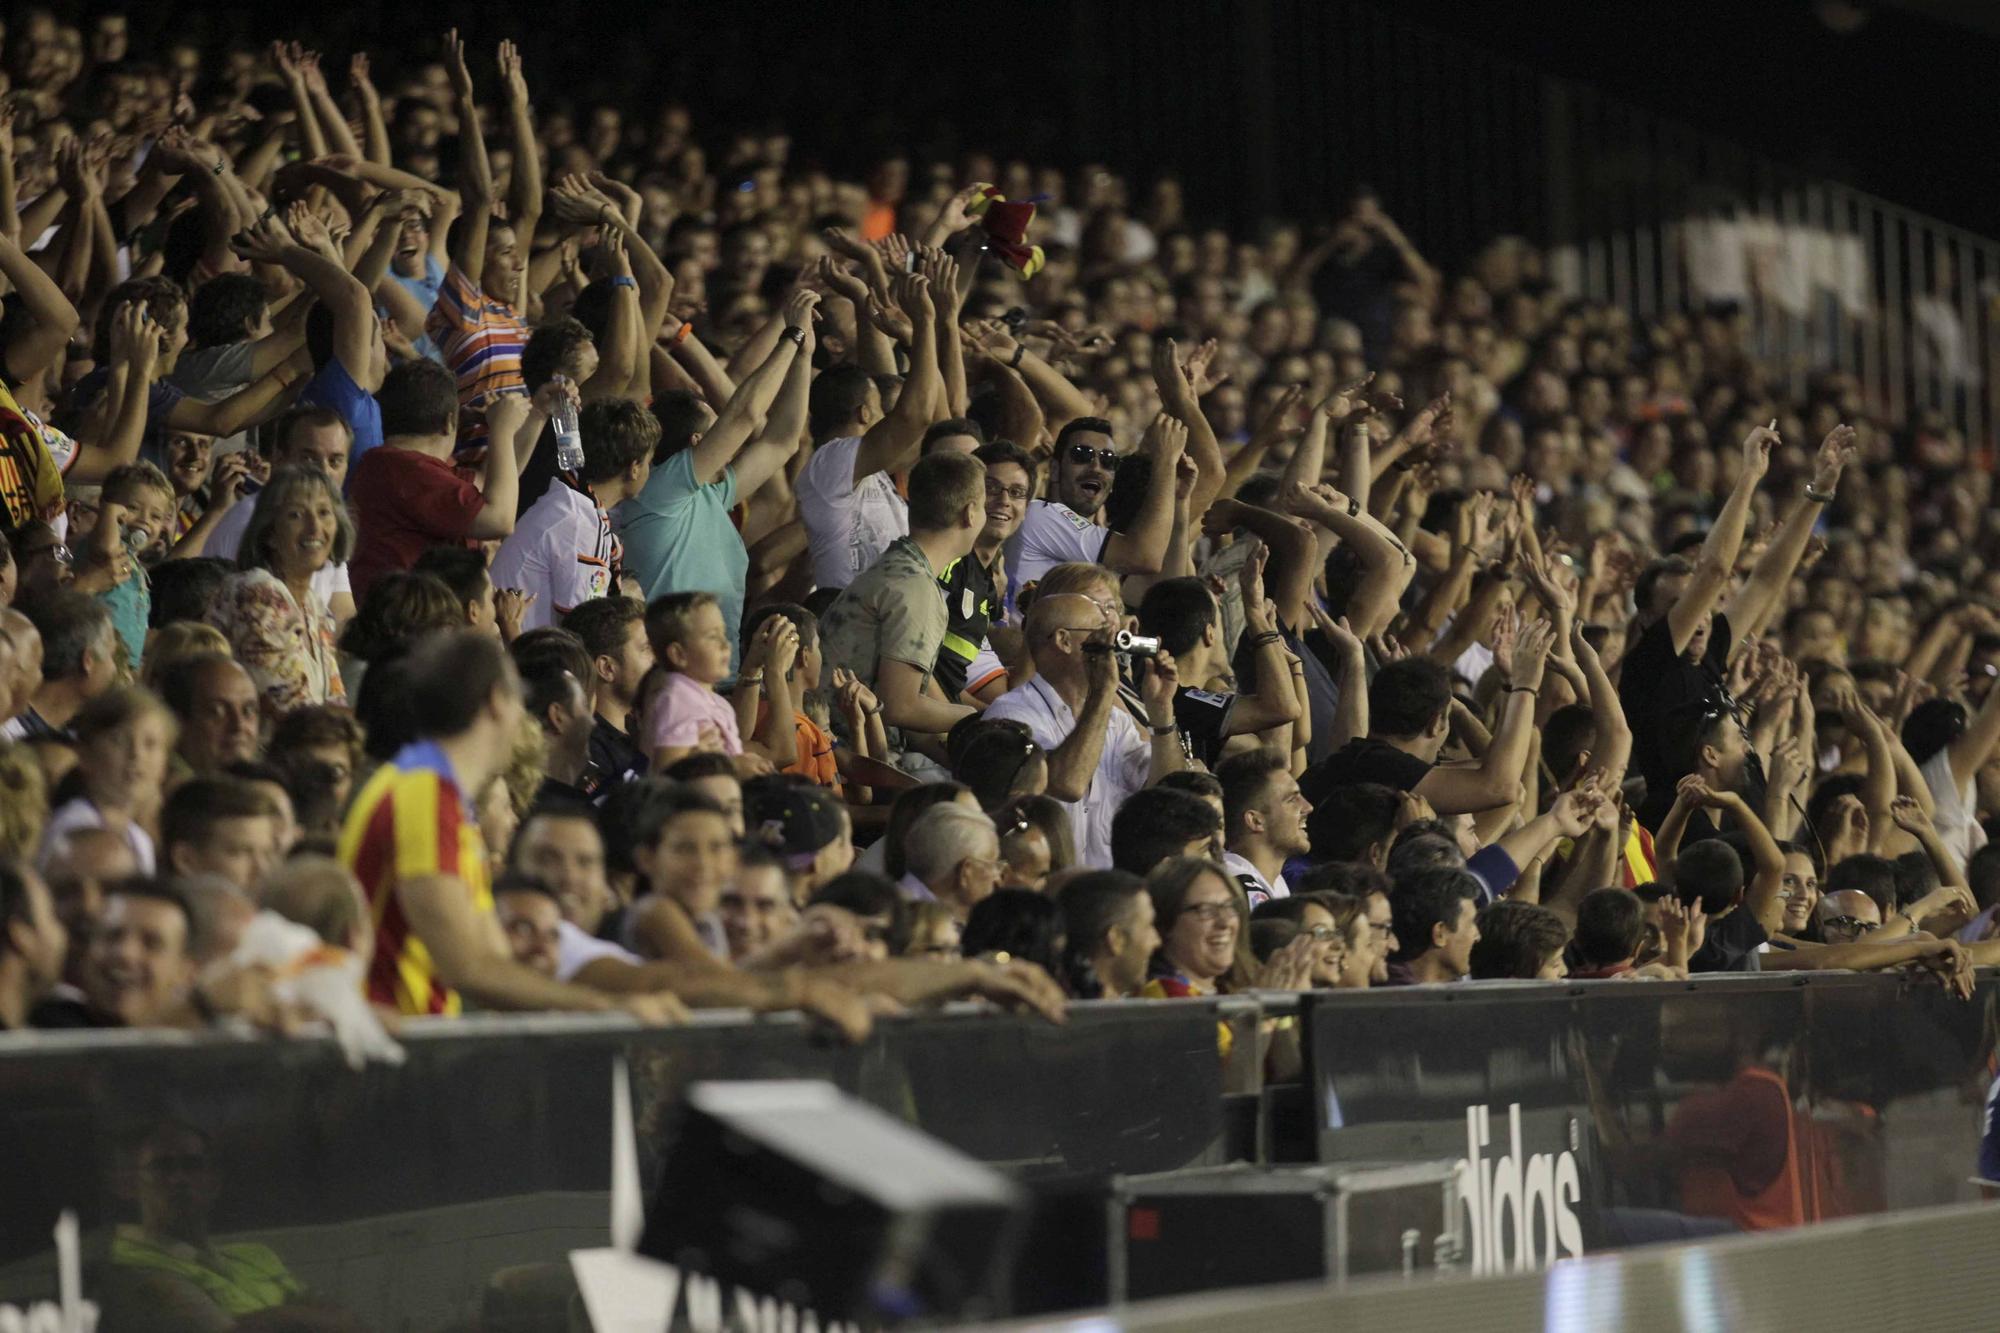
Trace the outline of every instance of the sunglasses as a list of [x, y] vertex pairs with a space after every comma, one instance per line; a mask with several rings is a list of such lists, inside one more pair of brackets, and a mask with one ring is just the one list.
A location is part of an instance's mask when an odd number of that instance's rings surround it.
[[1824, 928], [1866, 933], [1879, 928], [1879, 923], [1852, 916], [1827, 917], [1823, 923]]
[[1069, 460], [1081, 466], [1089, 466], [1095, 461], [1105, 469], [1113, 470], [1117, 469], [1119, 456], [1114, 449], [1097, 450], [1085, 445], [1074, 444], [1069, 447], [1068, 454]]

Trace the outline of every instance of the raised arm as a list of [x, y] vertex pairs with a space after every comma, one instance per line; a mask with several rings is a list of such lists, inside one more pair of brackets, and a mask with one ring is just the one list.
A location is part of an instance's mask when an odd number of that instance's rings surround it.
[[1782, 930], [1785, 907], [1783, 892], [1784, 854], [1755, 810], [1738, 793], [1724, 792], [1711, 794], [1712, 804], [1731, 813], [1744, 833], [1753, 865], [1742, 908], [1754, 916], [1770, 935]]
[[28, 318], [21, 330], [4, 348], [6, 370], [16, 384], [29, 379], [58, 360], [81, 321], [77, 310], [56, 283], [10, 238], [0, 235], [0, 272], [20, 297]]
[[1250, 437], [1228, 460], [1219, 498], [1234, 498], [1243, 483], [1260, 469], [1270, 449], [1286, 434], [1285, 423], [1304, 394], [1304, 385], [1293, 385], [1283, 390], [1270, 409], [1257, 425]]
[[[510, 39], [499, 44], [497, 61], [502, 92], [503, 109], [511, 131], [513, 158], [508, 196], [508, 220], [518, 239], [519, 252], [525, 258], [529, 254], [543, 207], [544, 187], [539, 145], [535, 136], [528, 89], [518, 48]], [[513, 303], [518, 310], [526, 312], [530, 293], [517, 286]]]
[[1063, 426], [1076, 417], [1095, 415], [1096, 410], [1090, 399], [1059, 371], [1016, 339], [1000, 320], [979, 321], [974, 327], [974, 333], [986, 353], [1021, 375], [1044, 410], [1046, 428], [1053, 434], [1059, 434]]
[[1204, 343], [1183, 364], [1178, 347], [1172, 339], [1155, 340], [1152, 362], [1152, 371], [1164, 410], [1187, 429], [1186, 451], [1195, 468], [1195, 481], [1190, 500], [1190, 512], [1197, 522], [1224, 487], [1226, 470], [1214, 431], [1200, 407], [1195, 381], [1205, 378], [1218, 346], [1213, 340]]
[[365, 52], [357, 52], [350, 59], [349, 78], [362, 112], [365, 161], [386, 167], [392, 164], [391, 149], [379, 94], [372, 81], [369, 55]]
[[110, 347], [113, 371], [105, 389], [107, 397], [102, 439], [85, 443], [64, 480], [71, 486], [100, 484], [116, 468], [137, 461], [149, 413], [150, 387], [156, 368], [162, 333], [141, 300], [121, 304], [113, 314]]
[[942, 400], [943, 386], [938, 370], [935, 330], [936, 310], [924, 276], [910, 273], [895, 279], [896, 302], [910, 321], [913, 330], [910, 372], [894, 408], [864, 434], [854, 462], [854, 483], [875, 472], [904, 470], [916, 462], [924, 433], [937, 417], [937, 404]]
[[[296, 241], [275, 217], [260, 222], [237, 245], [237, 252], [253, 262], [277, 265], [300, 280], [333, 318], [333, 356], [358, 387], [372, 393], [380, 384], [374, 365], [373, 340], [377, 328], [372, 299], [366, 286], [327, 254]], [[306, 234], [300, 238], [331, 243], [320, 223], [299, 209], [293, 214]]]
[[[762, 431], [737, 456], [735, 463], [738, 496], [744, 500], [757, 492], [796, 455], [803, 441], [808, 419], [812, 362], [816, 344], [817, 294], [802, 287], [794, 292], [783, 313], [787, 330], [797, 328], [802, 336], [795, 341], [788, 333], [781, 342], [796, 343], [775, 398], [771, 402]], [[803, 542], [803, 528], [796, 535]]]
[[1982, 706], [1973, 716], [1965, 731], [1949, 743], [1947, 750], [1953, 781], [1962, 788], [1994, 754], [1996, 746], [2000, 746], [2000, 686], [1990, 690]]
[[476, 286], [483, 286], [485, 254], [495, 198], [489, 158], [480, 128], [472, 81], [466, 62], [466, 47], [455, 28], [445, 35], [444, 63], [452, 83], [459, 128], [459, 191], [463, 212], [450, 252], [451, 262]]
[[520, 465], [517, 453], [517, 439], [532, 407], [529, 399], [521, 394], [505, 394], [492, 400], [486, 408], [487, 444], [481, 488], [485, 503], [472, 520], [465, 535], [478, 540], [496, 540], [512, 535], [517, 519]]
[[1365, 571], [1345, 611], [1356, 633], [1365, 640], [1385, 631], [1396, 617], [1400, 597], [1415, 569], [1407, 551], [1389, 530], [1360, 507], [1359, 503], [1324, 484], [1281, 493], [1282, 501], [1289, 511], [1328, 530], [1341, 542], [1352, 548]]
[[1754, 494], [1768, 468], [1771, 448], [1779, 438], [1774, 428], [1756, 427], [1747, 435], [1743, 444], [1744, 463], [1736, 483], [1703, 544], [1696, 567], [1677, 603], [1667, 612], [1675, 654], [1685, 652], [1697, 629], [1713, 610], [1732, 577]]
[[[705, 485], [719, 479], [751, 440], [767, 428], [770, 409], [800, 351], [800, 343], [780, 335], [762, 364], [745, 377], [711, 426], [694, 446], [693, 467], [697, 484]], [[809, 322], [818, 297], [807, 289], [795, 289], [784, 308], [772, 316], [772, 322], [786, 329], [795, 318]], [[750, 494], [739, 471], [738, 495]], [[757, 480], [760, 485], [771, 474], [768, 469]], [[770, 459], [759, 458], [760, 466], [770, 467]]]
[[1314, 535], [1303, 521], [1283, 513], [1231, 499], [1217, 499], [1202, 516], [1202, 530], [1213, 540], [1241, 527], [1262, 541], [1270, 553], [1269, 567], [1276, 572], [1268, 595], [1276, 602], [1280, 624], [1302, 634], [1307, 625], [1307, 609], [1315, 576], [1317, 544]]
[[1629, 765], [1633, 737], [1615, 685], [1606, 673], [1599, 655], [1584, 637], [1582, 622], [1578, 621], [1572, 628], [1572, 654], [1586, 681], [1593, 722], [1593, 751], [1590, 761], [1590, 771], [1607, 774], [1614, 785], [1621, 780]]
[[1500, 723], [1476, 768], [1433, 768], [1414, 789], [1442, 815], [1482, 812], [1519, 801], [1522, 793], [1521, 778], [1534, 721], [1537, 700], [1554, 634], [1547, 622], [1538, 621], [1522, 630], [1512, 650], [1507, 690]]
[[320, 63], [322, 55], [315, 51], [304, 51], [298, 61], [298, 72], [303, 81], [320, 129], [330, 150], [358, 158], [363, 155], [361, 146], [355, 138], [343, 112], [334, 100]]
[[958, 334], [963, 298], [959, 289], [959, 266], [953, 258], [939, 251], [926, 249], [921, 257], [920, 270], [928, 280], [935, 311], [934, 338], [943, 398], [939, 411], [943, 416], [962, 416], [970, 405], [963, 349]]
[[1187, 441], [1187, 428], [1175, 418], [1163, 413], [1155, 419], [1141, 443], [1139, 451], [1151, 460], [1146, 495], [1128, 531], [1112, 531], [1106, 542], [1099, 562], [1123, 574], [1155, 574], [1163, 567], [1167, 544], [1173, 527], [1176, 472]]
[[1737, 652], [1757, 639], [1783, 603], [1785, 591], [1797, 569], [1819, 517], [1836, 494], [1842, 474], [1856, 451], [1854, 428], [1843, 424], [1835, 427], [1824, 440], [1817, 454], [1814, 474], [1743, 585], [1729, 600], [1727, 609]]

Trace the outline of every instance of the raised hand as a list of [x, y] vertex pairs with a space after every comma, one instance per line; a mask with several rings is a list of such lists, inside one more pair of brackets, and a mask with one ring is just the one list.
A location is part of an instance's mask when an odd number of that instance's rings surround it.
[[1213, 364], [1219, 349], [1219, 342], [1211, 337], [1198, 346], [1180, 366], [1193, 395], [1199, 399], [1228, 379], [1228, 374], [1217, 375], [1213, 373]]
[[1844, 468], [1850, 464], [1857, 450], [1856, 432], [1852, 426], [1843, 423], [1835, 426], [1824, 439], [1816, 455], [1813, 490], [1829, 496], [1836, 489]]
[[1693, 808], [1713, 807], [1718, 801], [1716, 794], [1709, 786], [1705, 778], [1697, 774], [1690, 774], [1681, 778], [1677, 785], [1677, 800]]
[[1141, 441], [1140, 450], [1152, 458], [1155, 467], [1172, 466], [1185, 450], [1188, 434], [1187, 425], [1164, 412], [1156, 416]]
[[1509, 678], [1512, 685], [1538, 689], [1555, 639], [1555, 629], [1548, 621], [1537, 620], [1520, 631], [1514, 649], [1514, 669]]
[[529, 93], [523, 70], [519, 49], [513, 41], [503, 39], [499, 44], [497, 52], [497, 65], [504, 94], [512, 104], [523, 104], [528, 101]]
[[254, 224], [231, 241], [232, 249], [243, 258], [253, 263], [276, 264], [295, 243], [285, 226], [276, 216], [267, 216]]
[[1912, 797], [1900, 794], [1893, 801], [1890, 808], [1891, 819], [1899, 829], [1919, 838], [1935, 835], [1933, 821], [1924, 811], [1922, 805]]
[[1151, 370], [1164, 408], [1179, 414], [1194, 406], [1196, 395], [1180, 359], [1177, 345], [1172, 339], [1159, 338], [1154, 341], [1151, 359]]
[[[1317, 410], [1327, 417], [1329, 423], [1338, 423], [1352, 417], [1365, 417], [1376, 410], [1365, 393], [1374, 378], [1374, 372], [1369, 372], [1357, 380], [1335, 389], [1318, 405]], [[1395, 399], [1396, 406], [1401, 407], [1401, 399]]]
[[814, 322], [818, 317], [819, 294], [809, 288], [799, 285], [787, 297], [784, 309], [785, 325], [804, 330], [810, 335]]
[[299, 74], [308, 92], [314, 95], [330, 95], [328, 85], [321, 67], [321, 55], [318, 51], [306, 50], [297, 52], [296, 61]]
[[349, 81], [354, 90], [365, 99], [375, 98], [378, 94], [372, 82], [370, 56], [364, 51], [352, 54], [349, 67]]
[[896, 232], [874, 243], [876, 250], [888, 270], [892, 275], [911, 271], [910, 258], [914, 250], [908, 237]]
[[1745, 473], [1754, 478], [1761, 478], [1768, 471], [1772, 448], [1782, 442], [1775, 419], [1769, 425], [1753, 428], [1743, 440], [1743, 465]]
[[503, 640], [510, 643], [521, 634], [523, 619], [538, 595], [513, 588], [500, 588], [495, 591], [496, 618]]
[[973, 201], [989, 184], [985, 182], [974, 182], [955, 193], [942, 208], [934, 228], [934, 234], [948, 237], [966, 229], [972, 223], [968, 211]]
[[150, 380], [160, 350], [162, 332], [143, 301], [130, 301], [120, 305], [113, 316], [110, 341], [110, 349], [113, 362], [127, 365]]
[[929, 281], [921, 274], [905, 274], [894, 280], [893, 289], [897, 305], [914, 327], [928, 324], [935, 319], [936, 311], [929, 288]]
[[445, 35], [443, 41], [443, 59], [456, 99], [469, 103], [474, 97], [473, 85], [466, 59], [467, 49], [458, 29], [452, 27]]

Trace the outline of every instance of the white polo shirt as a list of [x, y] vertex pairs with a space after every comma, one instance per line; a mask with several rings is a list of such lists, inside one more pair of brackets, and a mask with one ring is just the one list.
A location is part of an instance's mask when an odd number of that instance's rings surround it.
[[799, 514], [807, 529], [814, 582], [819, 588], [844, 588], [878, 559], [891, 543], [909, 533], [907, 504], [897, 492], [893, 479], [885, 472], [874, 472], [856, 482], [853, 472], [862, 438], [853, 436], [830, 440], [815, 449], [795, 489]]
[[495, 588], [514, 588], [533, 595], [522, 621], [523, 630], [552, 626], [559, 617], [582, 602], [609, 594], [616, 546], [608, 515], [588, 496], [555, 478], [536, 502], [520, 518], [513, 533], [501, 544], [492, 561], [490, 576]]
[[[256, 496], [250, 495], [241, 498], [223, 515], [209, 535], [200, 553], [206, 557], [235, 560], [255, 507]], [[312, 575], [310, 589], [330, 607], [336, 594], [352, 594], [347, 563], [330, 563]]]
[[[1111, 867], [1111, 826], [1118, 808], [1127, 797], [1146, 786], [1151, 771], [1152, 749], [1149, 737], [1123, 707], [1112, 707], [1102, 752], [1083, 799], [1068, 804], [1078, 865], [1098, 869]], [[1015, 719], [1027, 725], [1034, 740], [1050, 753], [1067, 740], [1077, 724], [1073, 711], [1044, 679], [1038, 676], [996, 699], [984, 715], [989, 719]]]
[[1010, 606], [1016, 589], [1041, 578], [1053, 566], [1067, 562], [1099, 563], [1111, 532], [1059, 502], [1033, 500], [1019, 532], [1006, 545]]

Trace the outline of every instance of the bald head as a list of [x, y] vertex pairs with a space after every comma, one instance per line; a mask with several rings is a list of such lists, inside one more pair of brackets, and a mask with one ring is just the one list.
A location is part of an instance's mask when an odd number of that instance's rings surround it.
[[1852, 943], [1882, 925], [1880, 908], [1867, 893], [1857, 890], [1842, 890], [1825, 895], [1817, 905], [1816, 914], [1823, 938], [1830, 944]]
[[1025, 627], [1031, 652], [1039, 670], [1044, 669], [1044, 661], [1073, 659], [1079, 655], [1081, 644], [1091, 635], [1109, 628], [1108, 620], [1102, 608], [1085, 595], [1065, 594], [1037, 598], [1030, 608]]

